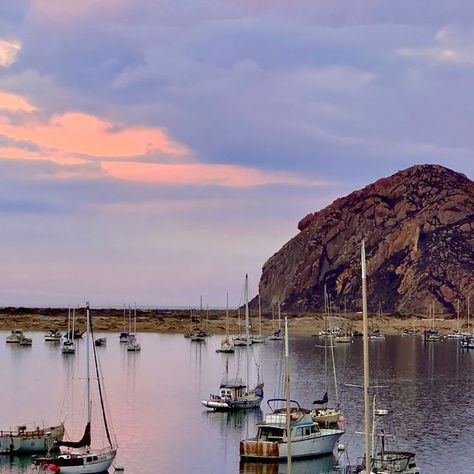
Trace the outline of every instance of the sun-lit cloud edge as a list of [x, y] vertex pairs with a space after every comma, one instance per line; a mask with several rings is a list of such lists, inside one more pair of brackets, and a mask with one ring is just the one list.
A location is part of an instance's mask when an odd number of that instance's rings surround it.
[[474, 30], [462, 31], [454, 27], [444, 27], [437, 31], [433, 39], [433, 44], [428, 46], [399, 48], [397, 52], [401, 57], [416, 59], [422, 59], [436, 63], [447, 63], [463, 65], [470, 65], [474, 64]]
[[206, 186], [213, 185], [227, 187], [250, 187], [280, 184], [295, 185], [324, 185], [324, 182], [304, 178], [291, 173], [263, 171], [253, 168], [230, 164], [182, 163], [149, 163], [115, 162], [102, 162], [102, 168], [107, 175], [119, 180], [152, 183], [166, 185], [183, 185]]
[[[201, 163], [188, 147], [172, 139], [166, 129], [161, 127], [130, 125], [124, 126], [93, 115], [80, 112], [67, 112], [49, 117], [42, 116], [40, 111], [22, 96], [0, 91], [0, 133], [7, 141], [0, 149], [0, 160], [39, 160], [52, 162], [58, 166], [53, 175], [41, 175], [41, 179], [67, 180], [74, 179], [87, 180], [105, 178], [121, 181], [157, 184], [171, 186], [212, 186], [236, 188], [276, 185], [307, 186], [320, 186], [324, 182], [286, 172], [262, 170], [253, 167], [227, 163]], [[31, 144], [30, 148], [22, 147], [19, 142]]]
[[17, 56], [21, 49], [21, 42], [14, 40], [10, 40], [0, 39], [0, 66], [4, 67], [8, 67], [15, 61]]

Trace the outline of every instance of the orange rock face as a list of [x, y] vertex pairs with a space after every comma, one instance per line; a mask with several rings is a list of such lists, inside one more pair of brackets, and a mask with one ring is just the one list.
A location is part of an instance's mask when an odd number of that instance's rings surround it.
[[281, 301], [284, 308], [296, 311], [322, 310], [325, 284], [332, 302], [340, 309], [347, 300], [348, 308], [359, 309], [361, 305], [359, 248], [361, 240], [366, 240], [368, 272], [369, 308], [375, 311], [380, 304], [385, 312], [412, 313], [426, 313], [428, 305], [433, 302], [446, 313], [454, 313], [458, 298], [465, 314], [467, 296], [471, 295], [471, 307], [474, 308], [474, 183], [464, 175], [437, 165], [417, 165], [380, 180], [335, 202], [321, 211], [306, 215], [298, 224], [300, 232], [265, 263], [259, 287], [262, 300], [267, 305]]

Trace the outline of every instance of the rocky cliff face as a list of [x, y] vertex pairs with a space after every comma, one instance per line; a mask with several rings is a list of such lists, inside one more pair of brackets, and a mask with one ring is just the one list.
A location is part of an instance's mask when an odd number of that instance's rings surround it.
[[340, 309], [344, 304], [344, 299], [353, 310], [361, 308], [360, 241], [366, 239], [369, 311], [376, 311], [380, 304], [385, 312], [412, 313], [427, 313], [428, 304], [434, 301], [438, 311], [453, 313], [459, 300], [465, 314], [467, 296], [471, 295], [471, 308], [474, 308], [474, 183], [465, 176], [438, 165], [417, 165], [380, 180], [335, 202], [321, 211], [306, 216], [298, 224], [299, 233], [265, 263], [259, 287], [262, 300], [267, 305], [281, 301], [284, 308], [295, 311], [322, 310], [324, 284], [332, 300]]

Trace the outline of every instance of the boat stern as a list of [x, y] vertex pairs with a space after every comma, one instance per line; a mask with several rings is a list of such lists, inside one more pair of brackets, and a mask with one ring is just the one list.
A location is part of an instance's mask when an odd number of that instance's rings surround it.
[[266, 441], [258, 439], [251, 439], [247, 440], [242, 440], [240, 443], [240, 456], [242, 460], [264, 460], [279, 459], [279, 447], [278, 442], [272, 441]]

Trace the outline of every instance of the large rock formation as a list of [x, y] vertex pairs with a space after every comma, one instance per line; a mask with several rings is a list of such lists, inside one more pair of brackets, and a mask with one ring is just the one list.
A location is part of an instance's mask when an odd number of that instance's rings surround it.
[[474, 308], [474, 183], [464, 175], [437, 165], [417, 165], [380, 180], [333, 203], [321, 211], [306, 216], [297, 224], [300, 232], [265, 263], [259, 287], [262, 300], [267, 305], [281, 301], [284, 308], [295, 311], [322, 310], [325, 284], [332, 301], [341, 309], [345, 299], [353, 310], [361, 308], [360, 245], [363, 238], [366, 242], [368, 273], [368, 292], [369, 310], [376, 311], [380, 304], [384, 311], [406, 314], [413, 313], [427, 313], [428, 304], [434, 301], [438, 311], [454, 313], [459, 298], [461, 305], [461, 311], [465, 312], [467, 296], [471, 294], [471, 308]]

